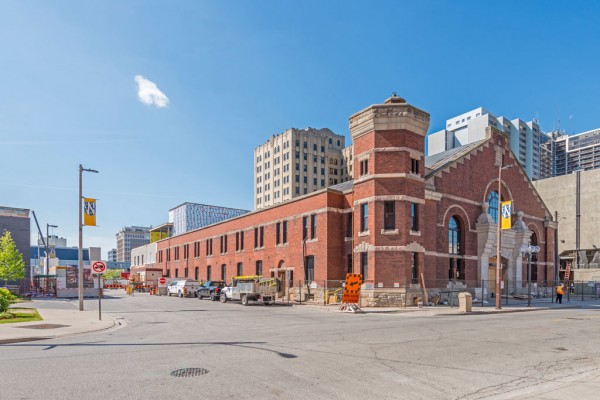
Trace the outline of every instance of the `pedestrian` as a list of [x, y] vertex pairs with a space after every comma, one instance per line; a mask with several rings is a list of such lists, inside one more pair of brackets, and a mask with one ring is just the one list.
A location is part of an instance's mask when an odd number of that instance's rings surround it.
[[556, 287], [556, 300], [558, 304], [562, 304], [562, 299], [564, 292], [564, 287], [562, 283]]

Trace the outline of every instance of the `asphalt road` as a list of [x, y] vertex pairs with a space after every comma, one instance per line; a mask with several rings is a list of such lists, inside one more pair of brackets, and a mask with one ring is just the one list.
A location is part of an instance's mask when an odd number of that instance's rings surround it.
[[[333, 312], [307, 307], [224, 304], [204, 300], [149, 296], [144, 294], [131, 297], [119, 296], [103, 301], [103, 310], [120, 319], [121, 328], [66, 338], [0, 346], [0, 399], [9, 399], [387, 399], [565, 398], [562, 394], [578, 390], [580, 400], [597, 393], [599, 384], [590, 382], [600, 374], [600, 312], [592, 309], [573, 309], [481, 315], [448, 315], [424, 316], [416, 312], [351, 314]], [[171, 372], [184, 368], [202, 368], [206, 373], [191, 377], [173, 377]], [[95, 308], [98, 304], [90, 299], [85, 308]]]

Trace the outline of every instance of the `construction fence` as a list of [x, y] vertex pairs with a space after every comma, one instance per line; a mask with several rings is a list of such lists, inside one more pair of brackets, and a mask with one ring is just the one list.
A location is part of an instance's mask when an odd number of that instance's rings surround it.
[[[459, 294], [465, 292], [471, 293], [473, 307], [495, 307], [496, 301], [496, 280], [481, 280], [477, 286], [473, 280], [467, 283], [460, 281], [444, 280], [434, 281], [428, 280], [429, 287], [423, 288], [421, 284], [414, 281], [402, 284], [385, 285], [371, 281], [364, 281], [361, 290], [360, 307], [401, 307], [438, 306], [457, 307]], [[307, 286], [306, 281], [298, 280], [293, 283], [278, 300], [299, 303], [307, 302], [313, 304], [328, 305], [341, 304], [345, 281], [341, 280], [312, 281]], [[526, 282], [512, 282], [508, 280], [503, 280], [500, 286], [501, 305], [509, 306], [551, 303], [556, 301], [556, 283], [552, 281], [531, 282], [531, 286]], [[600, 281], [569, 281], [557, 283], [565, 285], [563, 302], [600, 300]]]

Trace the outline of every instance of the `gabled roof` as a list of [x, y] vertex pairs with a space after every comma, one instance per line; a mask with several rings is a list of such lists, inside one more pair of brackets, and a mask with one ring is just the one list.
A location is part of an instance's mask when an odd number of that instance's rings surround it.
[[470, 144], [459, 147], [440, 153], [425, 157], [426, 179], [449, 164], [456, 161], [470, 153], [477, 148], [484, 144], [488, 139], [477, 141]]

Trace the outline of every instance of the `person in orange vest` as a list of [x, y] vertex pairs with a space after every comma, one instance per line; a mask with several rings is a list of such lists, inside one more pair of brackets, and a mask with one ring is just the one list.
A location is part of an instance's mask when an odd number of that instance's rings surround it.
[[558, 304], [562, 304], [562, 299], [564, 292], [564, 286], [562, 283], [556, 287], [556, 300]]

